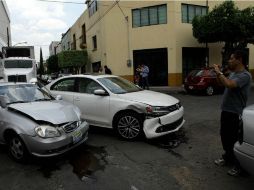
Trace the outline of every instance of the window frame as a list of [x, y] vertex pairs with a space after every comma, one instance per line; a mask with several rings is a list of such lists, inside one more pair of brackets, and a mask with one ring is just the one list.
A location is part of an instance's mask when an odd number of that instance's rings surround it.
[[82, 92], [79, 91], [79, 87], [81, 79], [82, 80], [89, 80], [95, 82], [97, 84], [99, 84], [97, 85], [101, 87], [101, 89], [102, 89], [106, 92], [108, 93], [108, 91], [97, 81], [93, 79], [85, 77], [81, 77], [77, 78], [77, 86], [76, 84], [77, 88], [77, 91], [75, 92], [82, 94], [90, 94], [94, 95], [94, 93]]
[[[132, 10], [132, 28], [136, 28], [140, 27], [156, 25], [167, 24], [167, 8], [167, 4], [159, 4], [161, 5], [156, 5], [152, 6], [139, 8], [133, 9]], [[159, 7], [164, 7], [166, 8], [165, 10], [166, 18], [165, 23], [160, 23], [159, 12]], [[142, 10], [144, 10], [147, 9], [148, 15], [148, 23], [143, 25], [142, 24], [141, 14]], [[155, 23], [151, 23], [150, 19], [151, 15], [150, 9], [153, 9], [156, 8], [157, 16], [156, 14], [157, 20], [157, 22]], [[139, 12], [139, 25], [134, 22], [134, 12]]]
[[97, 50], [97, 46], [98, 48], [97, 43], [97, 36], [95, 35], [93, 36], [92, 36], [93, 50], [93, 51]]
[[[194, 16], [193, 18], [196, 16], [203, 16], [207, 14], [208, 12], [209, 7], [207, 6], [201, 5], [197, 5], [191, 4], [181, 3], [181, 19], [182, 23], [191, 24], [193, 19], [191, 20], [190, 22], [189, 7], [193, 7], [194, 9]], [[183, 20], [183, 6], [186, 6], [187, 8], [186, 16], [187, 15], [186, 21]], [[198, 8], [202, 9], [201, 10], [201, 15], [197, 15], [196, 10]], [[202, 14], [203, 10], [204, 7], [206, 10], [206, 14]]]
[[88, 5], [88, 9], [89, 17], [90, 17], [96, 13], [98, 9], [98, 4], [97, 0], [93, 0], [91, 3], [90, 1]]
[[[73, 92], [71, 93], [76, 92], [77, 92], [77, 81], [75, 77], [67, 77], [69, 78], [64, 78], [58, 81], [50, 87], [50, 90], [54, 91], [67, 92]], [[74, 86], [73, 91], [68, 91], [58, 90], [54, 89], [55, 87], [61, 83], [62, 82], [67, 80], [74, 80]]]

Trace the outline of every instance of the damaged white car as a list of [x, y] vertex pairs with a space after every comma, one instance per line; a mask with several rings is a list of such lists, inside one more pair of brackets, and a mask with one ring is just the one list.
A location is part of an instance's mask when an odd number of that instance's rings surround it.
[[79, 107], [82, 113], [82, 118], [86, 120], [89, 124], [102, 127], [113, 128], [117, 131], [119, 135], [125, 139], [135, 139], [144, 133], [147, 138], [153, 138], [177, 131], [182, 127], [185, 121], [183, 117], [184, 109], [179, 100], [171, 96], [164, 94], [147, 90], [143, 90], [127, 80], [113, 75], [73, 75], [60, 78], [47, 85], [45, 88], [49, 90], [54, 95], [60, 94], [64, 100], [68, 101]]
[[88, 138], [88, 130], [89, 126], [87, 122], [81, 121], [79, 108], [67, 102], [55, 99], [35, 85], [26, 83], [0, 83], [0, 144], [7, 144], [10, 155], [17, 161], [25, 161], [27, 157], [30, 154], [41, 157], [45, 157], [54, 156], [65, 152], [85, 142]]

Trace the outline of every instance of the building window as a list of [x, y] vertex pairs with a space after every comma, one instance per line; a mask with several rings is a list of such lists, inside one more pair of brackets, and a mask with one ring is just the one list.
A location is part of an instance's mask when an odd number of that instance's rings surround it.
[[86, 27], [84, 23], [82, 26], [82, 43], [85, 44], [86, 44]]
[[98, 0], [94, 0], [91, 2], [89, 2], [88, 7], [89, 17], [90, 17], [98, 10], [97, 1]]
[[182, 14], [182, 23], [192, 23], [193, 18], [196, 16], [203, 16], [207, 14], [207, 12], [208, 8], [206, 6], [202, 6], [186, 4], [182, 4], [181, 8]]
[[133, 27], [139, 27], [153, 25], [162, 24], [166, 24], [167, 22], [167, 6], [165, 5], [160, 5], [156, 6], [148, 7], [137, 9], [133, 9], [132, 12], [132, 19]]
[[93, 46], [93, 50], [96, 50], [97, 48], [97, 40], [96, 36], [93, 36], [92, 38]]
[[73, 44], [71, 45], [73, 45], [72, 49], [75, 50], [76, 50], [76, 36], [77, 35], [73, 34]]

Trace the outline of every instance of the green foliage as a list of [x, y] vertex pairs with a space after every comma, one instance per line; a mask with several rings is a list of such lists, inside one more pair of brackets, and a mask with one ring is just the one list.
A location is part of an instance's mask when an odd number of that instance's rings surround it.
[[81, 51], [73, 50], [71, 51], [64, 51], [58, 54], [58, 62], [59, 68], [74, 67], [81, 67], [86, 65], [88, 61], [87, 51], [79, 50]]
[[54, 55], [50, 56], [47, 60], [47, 67], [48, 73], [58, 72], [59, 69], [58, 64], [58, 57], [57, 55]]
[[235, 5], [233, 1], [224, 1], [221, 5], [217, 6], [207, 15], [203, 16], [195, 17], [192, 23], [193, 27], [193, 36], [198, 39], [199, 43], [211, 42], [209, 43], [218, 42], [225, 42], [236, 43], [245, 41], [247, 43], [252, 41], [254, 34], [254, 8], [250, 7], [243, 10], [239, 10]]
[[222, 54], [222, 65], [225, 65], [231, 54], [235, 49], [240, 49], [245, 50], [248, 43], [254, 43], [254, 7], [249, 7], [245, 9], [241, 10], [236, 7], [233, 1], [226, 1], [219, 5], [215, 7], [211, 12], [204, 16], [199, 16], [194, 18], [192, 23], [193, 29], [193, 35], [200, 43], [204, 43], [225, 42], [225, 46], [223, 47]]
[[44, 68], [43, 59], [42, 50], [40, 47], [40, 64], [38, 72], [38, 74], [42, 75], [43, 73], [44, 75]]

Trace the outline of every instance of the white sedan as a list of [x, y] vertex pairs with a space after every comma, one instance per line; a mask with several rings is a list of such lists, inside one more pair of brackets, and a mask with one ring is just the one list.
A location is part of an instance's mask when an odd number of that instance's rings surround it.
[[254, 175], [254, 105], [250, 105], [244, 109], [242, 117], [243, 121], [243, 125], [239, 133], [239, 140], [236, 144], [235, 142], [234, 151], [236, 156], [239, 161], [241, 166], [247, 171], [251, 174]]
[[144, 134], [148, 138], [153, 138], [178, 131], [183, 125], [185, 121], [183, 117], [184, 109], [179, 100], [171, 96], [156, 92], [142, 89], [127, 80], [117, 76], [109, 75], [72, 75], [57, 79], [46, 86], [46, 87], [54, 96], [61, 95], [64, 100], [70, 102], [79, 107], [82, 113], [81, 117], [87, 121], [91, 125], [115, 129], [122, 138], [132, 140]]

